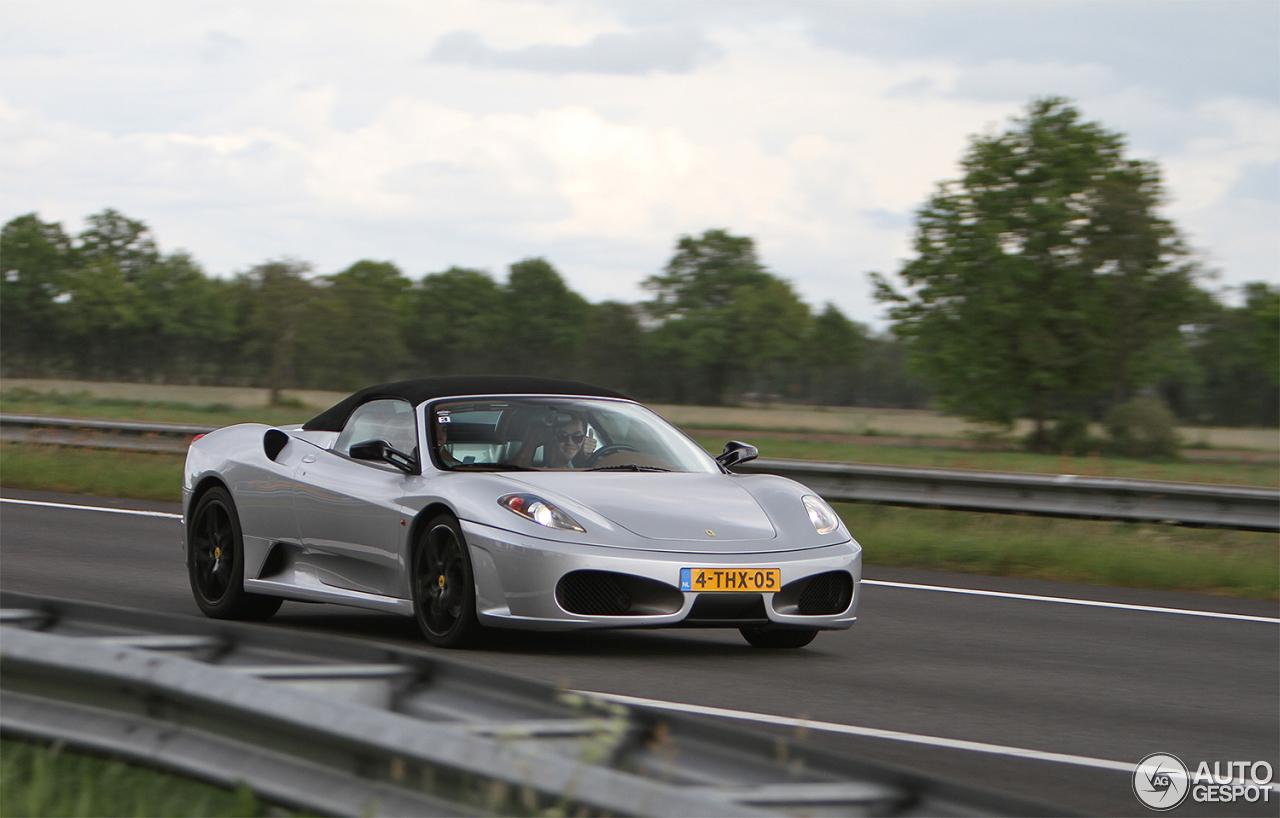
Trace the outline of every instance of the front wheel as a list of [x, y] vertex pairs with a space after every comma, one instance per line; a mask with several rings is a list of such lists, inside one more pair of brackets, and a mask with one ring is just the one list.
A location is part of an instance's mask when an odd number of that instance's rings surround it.
[[413, 597], [415, 617], [428, 642], [438, 647], [451, 648], [463, 647], [474, 643], [481, 630], [476, 613], [475, 583], [467, 547], [459, 523], [450, 515], [440, 515], [433, 519], [415, 544], [413, 559]]
[[193, 511], [188, 535], [187, 562], [190, 583], [197, 606], [206, 616], [219, 619], [264, 620], [275, 614], [283, 602], [281, 598], [247, 593], [243, 586], [244, 562], [243, 537], [234, 502], [226, 489], [219, 486], [210, 489], [201, 496]]
[[757, 648], [781, 649], [790, 648], [801, 648], [811, 643], [818, 633], [818, 629], [803, 628], [744, 627], [739, 630], [748, 643]]

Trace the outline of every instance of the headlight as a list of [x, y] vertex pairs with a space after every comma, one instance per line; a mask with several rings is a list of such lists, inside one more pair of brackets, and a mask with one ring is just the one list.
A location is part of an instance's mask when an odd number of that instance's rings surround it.
[[582, 532], [586, 531], [573, 518], [550, 503], [535, 495], [527, 494], [510, 494], [499, 498], [498, 503], [514, 513], [543, 526], [556, 529]]
[[819, 497], [812, 495], [806, 495], [801, 498], [810, 520], [818, 534], [826, 534], [836, 529], [841, 522], [832, 508]]

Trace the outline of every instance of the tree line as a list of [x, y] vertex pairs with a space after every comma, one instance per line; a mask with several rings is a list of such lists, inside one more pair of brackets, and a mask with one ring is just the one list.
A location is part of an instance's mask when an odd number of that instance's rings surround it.
[[212, 277], [187, 252], [162, 253], [146, 224], [110, 209], [88, 217], [86, 229], [74, 237], [34, 213], [11, 219], [0, 236], [0, 370], [4, 375], [234, 385], [341, 390], [407, 377], [462, 374], [524, 374], [585, 380], [651, 401], [718, 405], [755, 397], [816, 404], [914, 408], [937, 406], [977, 421], [1007, 425], [1024, 416], [1036, 422], [1031, 447], [1051, 451], [1087, 447], [1089, 422], [1171, 412], [1186, 424], [1280, 426], [1280, 287], [1260, 282], [1245, 285], [1243, 304], [1230, 306], [1199, 286], [1201, 271], [1172, 223], [1158, 214], [1164, 193], [1155, 163], [1125, 158], [1123, 137], [1087, 121], [1065, 99], [1038, 99], [1004, 133], [973, 138], [958, 180], [944, 182], [917, 213], [914, 257], [899, 272], [900, 285], [873, 275], [878, 298], [888, 306], [893, 329], [876, 335], [829, 303], [816, 312], [758, 259], [753, 239], [717, 229], [679, 238], [668, 265], [641, 282], [651, 297], [642, 303], [590, 302], [572, 290], [548, 260], [530, 257], [512, 264], [502, 280], [483, 270], [455, 267], [412, 280], [392, 262], [362, 260], [339, 272], [320, 276], [301, 260], [268, 260], [230, 278]]
[[931, 391], [924, 379], [905, 370], [906, 349], [893, 336], [876, 336], [829, 304], [815, 314], [786, 281], [764, 269], [750, 239], [719, 230], [681, 239], [667, 268], [643, 283], [654, 299], [646, 303], [590, 302], [574, 291], [546, 258], [529, 258], [513, 263], [502, 281], [483, 270], [455, 267], [413, 281], [391, 262], [362, 260], [335, 274], [317, 275], [305, 261], [271, 259], [230, 278], [212, 277], [187, 252], [162, 253], [146, 223], [111, 209], [87, 217], [87, 228], [75, 237], [33, 213], [11, 219], [0, 234], [0, 366], [4, 375], [179, 383], [347, 390], [396, 378], [462, 374], [520, 374], [584, 380], [653, 401], [719, 404], [756, 396], [822, 404], [927, 407]]

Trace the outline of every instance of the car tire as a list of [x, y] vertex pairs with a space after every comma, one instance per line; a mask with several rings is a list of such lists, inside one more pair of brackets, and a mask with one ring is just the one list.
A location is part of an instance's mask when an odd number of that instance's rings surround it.
[[432, 519], [415, 542], [413, 554], [413, 598], [415, 618], [428, 642], [441, 648], [460, 648], [475, 644], [482, 630], [477, 618], [475, 584], [468, 548], [459, 523], [452, 515], [442, 514]]
[[818, 629], [806, 628], [780, 628], [764, 626], [766, 627], [744, 627], [739, 629], [746, 641], [754, 647], [772, 649], [801, 648], [811, 643], [818, 633]]
[[187, 562], [189, 581], [197, 605], [206, 616], [217, 619], [250, 620], [265, 620], [275, 614], [283, 602], [282, 598], [248, 593], [243, 588], [244, 562], [243, 535], [232, 496], [224, 487], [216, 486], [202, 494], [191, 514], [187, 534]]

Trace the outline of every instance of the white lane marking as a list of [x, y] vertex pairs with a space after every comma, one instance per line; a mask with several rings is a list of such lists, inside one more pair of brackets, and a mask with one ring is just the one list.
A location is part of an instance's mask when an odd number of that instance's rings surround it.
[[[931, 736], [797, 718], [786, 717], [698, 705], [670, 702], [630, 696], [589, 691], [574, 691], [582, 695], [617, 703], [698, 715], [712, 716], [800, 729], [891, 740], [950, 749], [956, 749], [1010, 757], [1067, 764], [1121, 772], [1132, 774], [1138, 764], [979, 742]], [[1280, 793], [1280, 783], [1271, 783], [1271, 789]]]
[[800, 729], [898, 741], [945, 748], [965, 750], [1012, 757], [1055, 762], [1132, 773], [1137, 764], [970, 741], [833, 723], [800, 718], [786, 717], [698, 705], [662, 701], [618, 694], [578, 691], [582, 694], [621, 704], [641, 706], [697, 715], [712, 716]]
[[[1280, 625], [1280, 618], [1276, 618], [1184, 609], [1180, 609], [1044, 596], [908, 583], [862, 579], [862, 584], [888, 587], [1035, 601], [1140, 611], [1165, 613], [1245, 621], [1254, 621]], [[0, 503], [11, 503], [37, 506], [74, 509], [171, 519], [182, 519], [182, 514], [140, 510], [122, 509], [7, 498], [0, 498]]]
[[991, 591], [974, 589], [863, 579], [863, 584], [907, 589], [1046, 602], [1094, 607], [1185, 615], [1212, 618], [1280, 624], [1280, 618], [1236, 614], [1208, 611], [1159, 607], [1099, 601]]
[[0, 503], [8, 503], [46, 507], [76, 509], [82, 510], [170, 519], [183, 519], [181, 514], [153, 511], [100, 507], [84, 505], [59, 503], [8, 498], [0, 498]]

